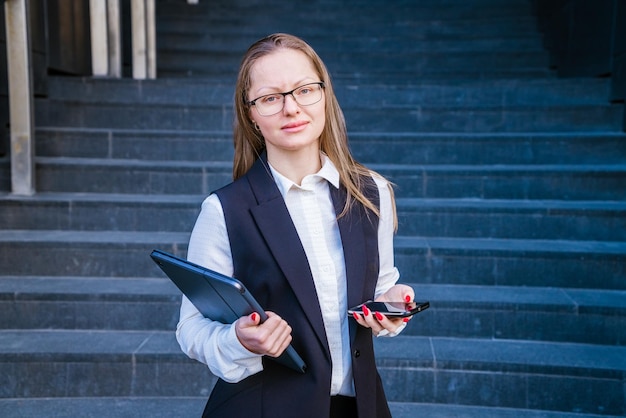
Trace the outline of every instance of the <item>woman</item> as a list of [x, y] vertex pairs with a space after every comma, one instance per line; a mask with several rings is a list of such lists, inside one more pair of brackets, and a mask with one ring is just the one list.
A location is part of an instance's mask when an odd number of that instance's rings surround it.
[[[261, 325], [257, 312], [226, 325], [205, 319], [184, 297], [176, 337], [187, 356], [206, 364], [219, 379], [204, 410], [205, 417], [390, 417], [389, 410], [374, 359], [372, 336], [395, 336], [406, 326], [403, 320], [387, 318], [375, 311], [349, 317], [346, 309], [367, 300], [412, 301], [415, 295], [409, 286], [396, 285], [399, 274], [393, 263], [393, 235], [396, 223], [394, 198], [388, 181], [354, 161], [348, 149], [346, 127], [325, 66], [312, 48], [298, 37], [276, 33], [253, 44], [244, 56], [236, 85], [234, 140], [234, 181], [205, 199], [190, 240], [187, 259], [241, 280], [264, 308], [270, 318]], [[270, 360], [280, 355], [291, 343], [309, 367], [303, 375]]]

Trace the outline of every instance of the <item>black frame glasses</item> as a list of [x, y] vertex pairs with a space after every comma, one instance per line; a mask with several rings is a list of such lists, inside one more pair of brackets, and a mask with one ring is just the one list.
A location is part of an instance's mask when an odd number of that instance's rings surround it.
[[[322, 99], [323, 95], [321, 93], [319, 98], [313, 102], [304, 104], [299, 101], [298, 97], [303, 97], [293, 93], [309, 86], [316, 85], [320, 87], [320, 93], [324, 90], [325, 86], [325, 82], [315, 82], [311, 83], [307, 83], [303, 85], [297, 87], [290, 91], [286, 92], [278, 92], [261, 96], [256, 98], [246, 103], [250, 106], [255, 106], [259, 115], [264, 116], [271, 116], [276, 114], [280, 112], [284, 109], [285, 99], [287, 95], [291, 95], [292, 97], [299, 106], [309, 106], [318, 103]], [[273, 96], [278, 96], [278, 95], [282, 96], [282, 105], [275, 111], [270, 111], [273, 113], [263, 113], [259, 109], [259, 107], [256, 102], [262, 99]]]

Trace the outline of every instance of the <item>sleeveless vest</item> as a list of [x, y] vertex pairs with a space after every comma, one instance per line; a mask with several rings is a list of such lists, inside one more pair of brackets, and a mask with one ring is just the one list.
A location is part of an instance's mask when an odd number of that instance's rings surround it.
[[[263, 359], [263, 371], [234, 384], [218, 380], [207, 403], [204, 417], [253, 418], [309, 417], [320, 418], [328, 416], [330, 408], [331, 359], [319, 304], [307, 258], [282, 196], [271, 176], [264, 153], [244, 176], [216, 192], [224, 210], [226, 225], [231, 247], [235, 277], [243, 282], [264, 309], [279, 314], [292, 328], [293, 346], [307, 364], [306, 374], [300, 374], [267, 358]], [[338, 219], [346, 266], [348, 306], [354, 306], [373, 297], [379, 272], [378, 247], [378, 217], [356, 203], [347, 214]], [[350, 336], [353, 373], [359, 418], [378, 418], [391, 416], [375, 364], [371, 331], [360, 326], [350, 318]], [[346, 191], [343, 186], [338, 189], [329, 184], [334, 207], [337, 214], [341, 213], [346, 200]], [[368, 178], [363, 181], [368, 186], [365, 191], [367, 196], [378, 205], [378, 191], [373, 180]]]

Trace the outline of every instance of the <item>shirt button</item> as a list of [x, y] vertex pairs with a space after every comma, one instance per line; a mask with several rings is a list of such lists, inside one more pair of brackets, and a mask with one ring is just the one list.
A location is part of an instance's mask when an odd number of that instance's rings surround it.
[[354, 357], [356, 358], [360, 357], [360, 352], [359, 350], [355, 350], [354, 353]]

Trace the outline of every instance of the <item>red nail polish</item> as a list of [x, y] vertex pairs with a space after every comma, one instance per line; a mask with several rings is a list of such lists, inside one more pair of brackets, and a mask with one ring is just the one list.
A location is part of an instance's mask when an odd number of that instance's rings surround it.
[[405, 298], [405, 300], [408, 304], [411, 300], [411, 299], [410, 295], [406, 295]]
[[406, 323], [408, 323], [410, 319], [409, 317], [405, 317], [404, 319], [403, 317], [403, 322]]
[[384, 317], [383, 316], [380, 312], [375, 312], [375, 315], [378, 321], [382, 321]]
[[365, 306], [363, 306], [362, 309], [365, 316], [368, 316], [370, 313], [369, 309]]
[[250, 317], [253, 322], [256, 322], [257, 317], [257, 313], [252, 313]]
[[353, 312], [353, 316], [355, 320], [358, 320], [359, 319], [359, 315], [355, 312]]

